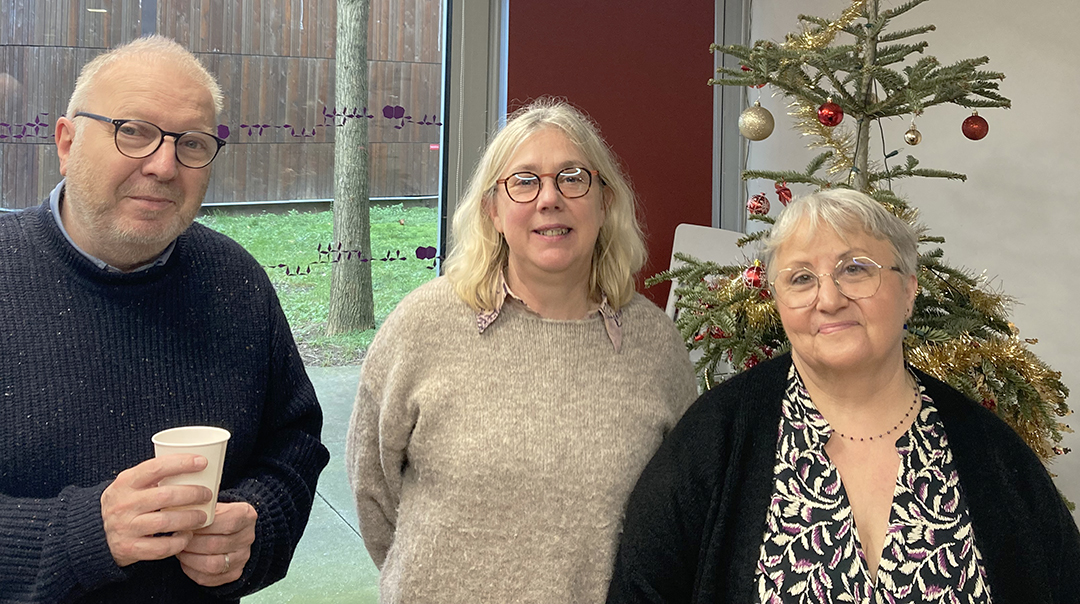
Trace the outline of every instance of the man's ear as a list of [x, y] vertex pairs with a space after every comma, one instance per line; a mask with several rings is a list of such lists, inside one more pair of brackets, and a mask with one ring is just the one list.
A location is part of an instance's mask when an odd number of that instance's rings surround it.
[[57, 153], [60, 164], [60, 171], [61, 175], [66, 176], [68, 158], [69, 158], [75, 135], [75, 129], [74, 124], [68, 117], [60, 117], [57, 122], [54, 135], [57, 148]]

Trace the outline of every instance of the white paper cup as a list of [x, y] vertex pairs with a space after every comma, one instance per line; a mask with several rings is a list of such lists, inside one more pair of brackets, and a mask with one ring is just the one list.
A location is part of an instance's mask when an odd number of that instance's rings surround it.
[[171, 476], [160, 481], [159, 485], [202, 485], [212, 490], [212, 497], [208, 503], [200, 505], [181, 506], [173, 509], [202, 509], [207, 514], [207, 520], [201, 528], [210, 525], [214, 519], [214, 514], [223, 467], [227, 443], [231, 435], [229, 431], [218, 427], [200, 426], [189, 426], [169, 429], [158, 432], [152, 438], [156, 457], [173, 454], [196, 454], [205, 457], [209, 463], [202, 471]]

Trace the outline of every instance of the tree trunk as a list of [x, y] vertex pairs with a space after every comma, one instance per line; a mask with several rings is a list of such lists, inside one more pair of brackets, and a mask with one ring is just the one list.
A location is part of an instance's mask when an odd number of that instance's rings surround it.
[[[869, 193], [869, 144], [871, 120], [866, 114], [857, 115], [856, 152], [854, 159], [855, 173], [854, 188], [864, 193]], [[864, 107], [869, 107], [873, 92], [873, 78], [870, 71], [875, 65], [878, 39], [878, 35], [875, 33], [866, 37], [864, 51], [864, 70], [859, 80], [858, 97], [862, 102]], [[868, 22], [875, 22], [879, 15], [878, 0], [870, 0], [865, 9]]]
[[367, 42], [369, 15], [369, 0], [338, 0], [337, 21], [335, 107], [343, 114], [335, 131], [335, 158], [334, 162], [335, 196], [333, 207], [333, 237], [335, 250], [332, 254], [331, 294], [327, 330], [328, 335], [374, 328], [374, 315], [371, 274], [371, 248], [370, 244], [368, 120], [360, 110], [367, 106], [368, 86]]

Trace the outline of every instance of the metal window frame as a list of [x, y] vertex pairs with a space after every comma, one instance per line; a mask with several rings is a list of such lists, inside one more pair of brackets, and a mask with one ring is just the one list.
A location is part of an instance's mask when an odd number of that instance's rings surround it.
[[[747, 142], [738, 132], [738, 118], [746, 105], [746, 89], [727, 86], [713, 86], [714, 118], [713, 123], [713, 180], [712, 227], [744, 232], [746, 227], [746, 189], [740, 175], [746, 164]], [[749, 45], [751, 18], [751, 0], [715, 0], [715, 42], [722, 45], [735, 44]], [[736, 69], [739, 64], [735, 58], [715, 53], [714, 67], [724, 66]]]
[[508, 0], [446, 0], [444, 15], [447, 33], [444, 44], [444, 121], [440, 188], [443, 202], [438, 247], [444, 255], [447, 248], [450, 220], [491, 135], [505, 117], [506, 20]]

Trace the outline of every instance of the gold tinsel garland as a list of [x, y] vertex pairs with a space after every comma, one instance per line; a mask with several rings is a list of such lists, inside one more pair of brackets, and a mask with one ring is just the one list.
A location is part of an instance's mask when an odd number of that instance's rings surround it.
[[840, 31], [862, 16], [867, 0], [855, 0], [851, 6], [843, 11], [839, 18], [825, 26], [806, 31], [799, 35], [789, 34], [783, 46], [789, 49], [799, 51], [810, 51], [819, 50], [828, 46]]
[[[953, 376], [967, 376], [974, 385], [983, 405], [992, 409], [1016, 430], [1045, 462], [1061, 452], [1052, 444], [1060, 441], [1060, 433], [1071, 431], [1067, 425], [1054, 421], [1048, 423], [1037, 414], [1023, 413], [1015, 396], [1004, 400], [999, 394], [1007, 372], [1013, 371], [1035, 390], [1039, 398], [1050, 407], [1049, 412], [1062, 418], [1070, 413], [1065, 403], [1067, 392], [1060, 380], [1061, 374], [1042, 363], [1027, 347], [1027, 342], [1015, 336], [978, 339], [965, 336], [941, 343], [922, 343], [908, 349], [908, 360], [916, 367], [937, 378], [957, 386]], [[994, 373], [986, 373], [987, 361]]]
[[811, 105], [799, 100], [795, 100], [789, 105], [790, 109], [789, 114], [796, 119], [796, 128], [802, 132], [804, 136], [811, 137], [812, 141], [807, 144], [807, 148], [826, 148], [835, 151], [827, 161], [827, 170], [830, 175], [836, 174], [851, 170], [854, 165], [854, 135], [847, 129], [841, 130], [835, 126], [831, 128], [824, 125], [817, 119], [817, 109]]

